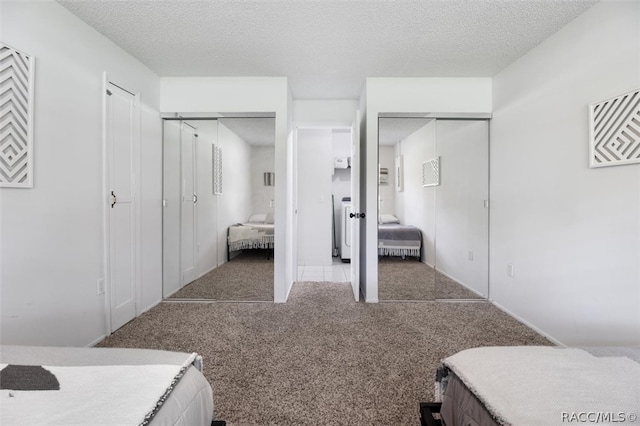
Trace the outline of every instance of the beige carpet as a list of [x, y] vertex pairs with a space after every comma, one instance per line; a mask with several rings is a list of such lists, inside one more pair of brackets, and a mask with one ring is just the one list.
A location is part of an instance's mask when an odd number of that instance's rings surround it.
[[379, 258], [379, 300], [425, 300], [448, 299], [481, 299], [481, 297], [453, 280], [414, 258], [386, 257]]
[[202, 277], [187, 285], [169, 298], [174, 299], [195, 299], [233, 301], [273, 301], [274, 271], [273, 254], [268, 258], [266, 250], [246, 250], [236, 257], [211, 271]]
[[151, 348], [201, 353], [204, 357], [206, 375], [214, 389], [214, 403], [219, 417], [226, 420], [230, 426], [273, 425], [419, 425], [418, 402], [432, 400], [435, 371], [441, 359], [466, 348], [493, 345], [549, 345], [549, 342], [488, 303], [452, 303], [434, 302], [366, 304], [354, 302], [349, 283], [296, 283], [286, 304], [250, 303], [163, 303], [125, 326], [102, 342], [100, 346]]

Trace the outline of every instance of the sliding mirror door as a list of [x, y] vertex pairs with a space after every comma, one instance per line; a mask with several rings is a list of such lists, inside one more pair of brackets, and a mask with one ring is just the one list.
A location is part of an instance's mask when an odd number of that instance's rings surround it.
[[481, 299], [488, 295], [488, 126], [486, 120], [443, 120], [439, 119], [386, 117], [379, 119], [379, 221], [378, 229], [379, 300]]
[[436, 299], [476, 299], [488, 297], [488, 234], [489, 228], [488, 191], [489, 161], [488, 120], [441, 120], [436, 122], [437, 151], [440, 164], [439, 173], [439, 182], [436, 188], [435, 214], [436, 220], [435, 232], [436, 238]]
[[253, 114], [218, 114], [221, 118], [164, 120], [163, 219], [163, 294], [165, 298], [184, 300], [272, 301], [274, 281], [274, 233], [273, 206], [275, 183], [274, 165], [275, 153], [275, 116], [257, 116]]
[[432, 190], [425, 190], [422, 185], [422, 160], [435, 156], [435, 120], [420, 118], [379, 118], [379, 215], [378, 219], [379, 300], [434, 300], [436, 296], [435, 285], [435, 257], [434, 248], [435, 236], [434, 205], [434, 194]]

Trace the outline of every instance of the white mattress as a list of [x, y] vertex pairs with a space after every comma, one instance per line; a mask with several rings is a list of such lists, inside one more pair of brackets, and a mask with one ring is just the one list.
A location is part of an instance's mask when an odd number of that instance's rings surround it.
[[[175, 352], [138, 349], [103, 348], [69, 348], [47, 347], [4, 346], [0, 348], [0, 363], [16, 365], [82, 366], [142, 365], [181, 365], [189, 354]], [[213, 418], [213, 402], [211, 386], [200, 371], [201, 365], [189, 367], [149, 424], [154, 426], [167, 425], [181, 425], [185, 426], [200, 425], [210, 425]]]
[[619, 418], [636, 419], [640, 405], [640, 362], [640, 347], [608, 348], [563, 348], [544, 346], [484, 347], [465, 350], [443, 360], [443, 364], [455, 374], [455, 378], [465, 386], [447, 387], [442, 399], [441, 415], [446, 424], [453, 425], [473, 419], [473, 424], [532, 425], [560, 425], [573, 421], [574, 415], [583, 418], [583, 413], [594, 413], [592, 418], [613, 419], [613, 423], [622, 422]]

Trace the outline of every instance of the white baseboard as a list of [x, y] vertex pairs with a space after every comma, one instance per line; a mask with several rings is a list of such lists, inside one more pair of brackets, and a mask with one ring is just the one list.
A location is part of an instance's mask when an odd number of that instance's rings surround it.
[[218, 267], [219, 267], [219, 265], [211, 267], [209, 270], [208, 270], [199, 275], [196, 279], [198, 279], [206, 275]]
[[86, 347], [94, 347], [108, 336], [105, 335], [105, 333], [98, 338], [93, 341], [94, 342], [89, 343]]
[[547, 333], [512, 312], [500, 304], [489, 298], [489, 302], [500, 310], [518, 321], [528, 327], [532, 329], [558, 346], [564, 347], [568, 346], [566, 345]]
[[159, 299], [153, 302], [146, 307], [140, 312], [138, 313], [137, 317], [150, 310], [162, 302], [162, 298]]
[[464, 287], [468, 290], [472, 292], [481, 297], [486, 298], [484, 297], [487, 297], [477, 290], [470, 287], [466, 284], [454, 277], [448, 274], [437, 268], [436, 269], [437, 272], [454, 281], [458, 284]]
[[169, 298], [174, 294], [181, 290], [184, 286], [181, 287], [177, 289], [165, 296], [163, 294], [163, 300]]
[[421, 262], [428, 266], [435, 269], [437, 272], [445, 276], [466, 288], [467, 289], [472, 292], [483, 298], [487, 297], [477, 290], [470, 287], [456, 278], [444, 272], [433, 265], [432, 265], [425, 261]]

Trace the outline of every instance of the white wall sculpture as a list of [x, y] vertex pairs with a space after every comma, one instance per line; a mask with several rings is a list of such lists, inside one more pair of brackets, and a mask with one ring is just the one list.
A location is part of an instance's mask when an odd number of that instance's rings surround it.
[[33, 149], [33, 110], [34, 88], [34, 57], [0, 42], [0, 187], [29, 188], [33, 187], [33, 169], [32, 165]]
[[640, 163], [640, 89], [625, 94], [590, 106], [590, 167], [600, 167], [636, 163]]

